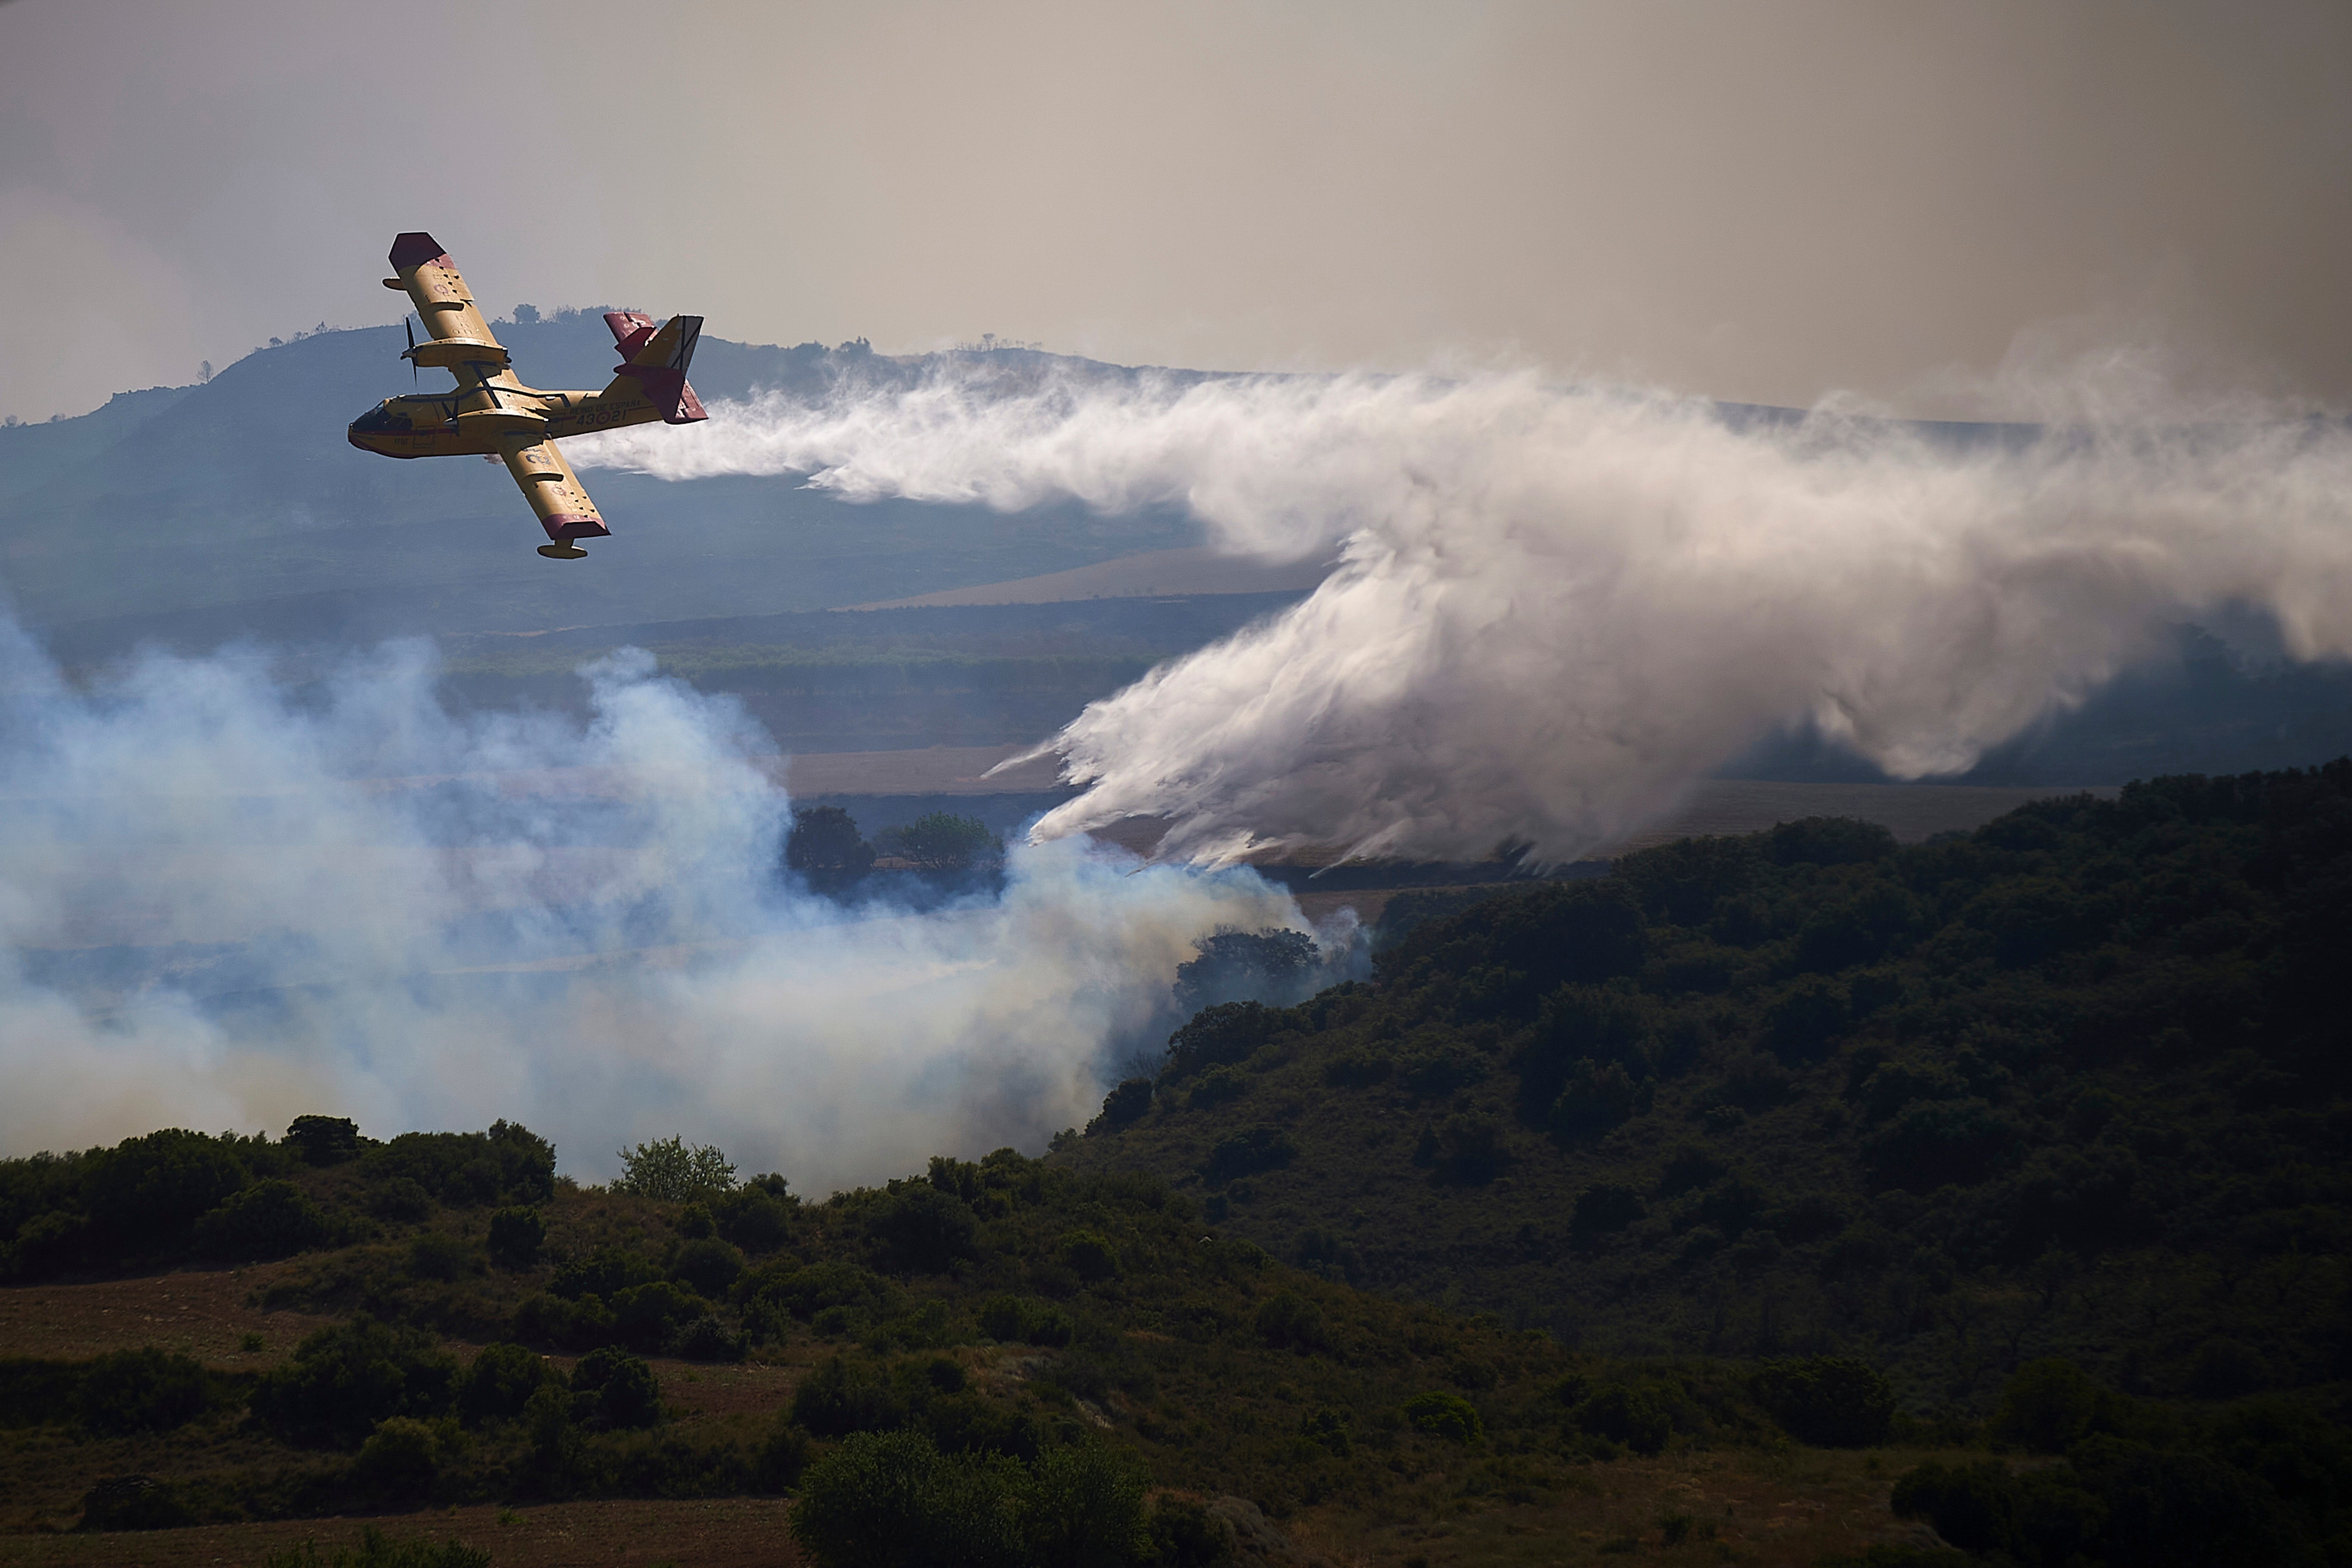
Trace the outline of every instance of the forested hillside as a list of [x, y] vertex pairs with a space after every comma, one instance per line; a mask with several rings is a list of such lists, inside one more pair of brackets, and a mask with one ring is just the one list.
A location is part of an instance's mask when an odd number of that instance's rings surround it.
[[[677, 1139], [635, 1148], [610, 1189], [559, 1179], [551, 1146], [519, 1125], [372, 1140], [341, 1118], [302, 1117], [281, 1138], [163, 1131], [104, 1149], [1, 1162], [0, 1532], [173, 1531], [187, 1552], [87, 1553], [78, 1563], [214, 1559], [215, 1546], [333, 1530], [329, 1515], [475, 1520], [495, 1561], [577, 1561], [530, 1521], [549, 1511], [742, 1499], [751, 1551], [833, 1565], [1528, 1562], [1621, 1555], [1794, 1564], [2316, 1564], [2352, 1562], [2352, 1443], [2347, 1443], [2346, 1069], [2334, 962], [2352, 904], [2352, 762], [2307, 772], [2158, 782], [2027, 807], [1978, 832], [1901, 848], [1871, 826], [1826, 818], [1629, 855], [1605, 879], [1397, 898], [1375, 975], [1288, 1007], [1220, 1002], [1177, 1031], [1160, 1076], [1118, 1086], [1096, 1125], [1037, 1160], [1007, 1149], [815, 1203]], [[1202, 957], [1231, 967], [1257, 939], [1227, 932]]]
[[[2311, 771], [2133, 784], [2115, 802], [2064, 797], [2026, 807], [1977, 832], [1905, 848], [1860, 822], [1805, 820], [1746, 838], [1689, 840], [1624, 858], [1606, 879], [1540, 886], [1419, 925], [1377, 958], [1377, 978], [1284, 1010], [1237, 1005], [1201, 1014], [1176, 1037], [1157, 1082], [1126, 1084], [1064, 1156], [1078, 1171], [1149, 1170], [1201, 1196], [1211, 1217], [1308, 1270], [1551, 1331], [1564, 1345], [1631, 1355], [1853, 1352], [1893, 1370], [1914, 1412], [1981, 1415], [2010, 1370], [2036, 1356], [2064, 1355], [2131, 1393], [2206, 1399], [2327, 1384], [2352, 1373], [2347, 1293], [2347, 1105], [2341, 953], [2352, 920], [2352, 763]], [[1391, 905], [1393, 926], [1442, 903], [1426, 893]]]

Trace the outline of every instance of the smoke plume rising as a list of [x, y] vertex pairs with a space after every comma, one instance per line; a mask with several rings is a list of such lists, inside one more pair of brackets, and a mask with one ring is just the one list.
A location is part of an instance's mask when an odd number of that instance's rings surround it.
[[1790, 418], [1682, 398], [1559, 388], [1528, 374], [1444, 380], [1002, 374], [953, 363], [919, 385], [845, 391], [814, 405], [774, 395], [714, 407], [710, 422], [686, 431], [616, 432], [574, 445], [583, 461], [677, 476], [795, 472], [845, 496], [975, 500], [1007, 509], [1065, 494], [1106, 510], [1181, 503], [1224, 550], [1286, 560], [1337, 548], [1340, 565], [1305, 602], [1097, 702], [1048, 743], [1087, 791], [1037, 825], [1041, 839], [1139, 814], [1173, 819], [1160, 854], [1213, 862], [1268, 845], [1336, 841], [1363, 853], [1477, 857], [1513, 838], [1556, 861], [1601, 845], [1671, 808], [1690, 784], [1780, 727], [1808, 721], [1898, 777], [1960, 772], [1991, 746], [2082, 699], [2141, 656], [2169, 621], [2229, 604], [2266, 609], [2298, 658], [2352, 654], [2352, 438], [2339, 424], [2247, 418], [2154, 421], [2145, 406], [2046, 427], [1937, 428], [1822, 410]]
[[454, 717], [435, 701], [431, 650], [420, 643], [356, 654], [321, 682], [293, 688], [252, 650], [194, 658], [152, 657], [78, 689], [13, 626], [0, 626], [0, 1152], [76, 1146], [170, 1125], [278, 1130], [300, 1112], [352, 1114], [373, 1134], [520, 1120], [556, 1140], [570, 1172], [609, 1175], [618, 1145], [680, 1131], [813, 1191], [903, 1173], [930, 1152], [1036, 1143], [1095, 1110], [1106, 1053], [1153, 1018], [1195, 939], [1223, 926], [1297, 925], [1295, 907], [1250, 874], [1211, 877], [1152, 868], [1072, 842], [1014, 848], [1004, 894], [917, 916], [877, 905], [851, 910], [781, 888], [772, 876], [787, 803], [756, 759], [773, 748], [732, 704], [655, 676], [643, 654], [617, 654], [592, 669], [593, 722], [524, 712]]

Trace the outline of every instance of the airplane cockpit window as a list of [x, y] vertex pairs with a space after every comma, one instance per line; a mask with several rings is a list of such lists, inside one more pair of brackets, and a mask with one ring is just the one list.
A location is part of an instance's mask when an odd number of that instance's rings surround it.
[[396, 414], [387, 405], [381, 405], [353, 420], [350, 428], [357, 431], [367, 432], [403, 430], [409, 428], [409, 421], [405, 416]]

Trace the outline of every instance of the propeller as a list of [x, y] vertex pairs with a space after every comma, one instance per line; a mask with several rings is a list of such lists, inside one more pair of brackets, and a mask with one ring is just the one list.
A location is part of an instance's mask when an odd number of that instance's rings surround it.
[[403, 325], [407, 338], [407, 350], [403, 357], [408, 359], [412, 365], [413, 385], [421, 386], [418, 369], [413, 356], [416, 346], [410, 317], [404, 314]]

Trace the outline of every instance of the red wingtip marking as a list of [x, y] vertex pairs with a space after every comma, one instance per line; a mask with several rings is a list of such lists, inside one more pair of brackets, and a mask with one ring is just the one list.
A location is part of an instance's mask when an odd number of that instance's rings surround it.
[[551, 541], [588, 537], [608, 537], [610, 530], [593, 514], [553, 514], [541, 519], [543, 528]]
[[404, 270], [433, 260], [446, 254], [442, 247], [428, 233], [413, 232], [397, 235], [389, 254], [390, 264], [397, 270]]

